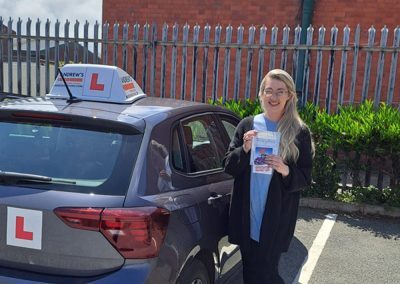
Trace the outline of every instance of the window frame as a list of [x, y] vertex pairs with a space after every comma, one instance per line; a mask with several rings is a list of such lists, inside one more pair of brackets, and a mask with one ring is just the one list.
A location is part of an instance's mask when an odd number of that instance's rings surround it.
[[[217, 133], [220, 127], [219, 126], [218, 118], [216, 117], [214, 112], [207, 112], [205, 113], [201, 113], [183, 118], [179, 122], [177, 126], [180, 134], [180, 138], [183, 143], [181, 143], [181, 151], [185, 153], [186, 169], [185, 173], [192, 176], [195, 175], [202, 175], [207, 174], [224, 171], [222, 165], [220, 167], [207, 169], [205, 170], [190, 172], [190, 155], [189, 150], [185, 146], [183, 126], [191, 122], [198, 121], [205, 121], [208, 126], [203, 128], [207, 131], [207, 127], [210, 127], [214, 122]], [[212, 135], [207, 134], [207, 138], [210, 140], [210, 145], [216, 156], [222, 160], [223, 156], [220, 157], [220, 153], [218, 153], [218, 147], [216, 144], [216, 138]], [[224, 136], [219, 134], [219, 138], [223, 144], [225, 139]], [[208, 118], [209, 121], [201, 118]], [[176, 165], [173, 165], [174, 170]], [[173, 141], [170, 143], [173, 144]]]

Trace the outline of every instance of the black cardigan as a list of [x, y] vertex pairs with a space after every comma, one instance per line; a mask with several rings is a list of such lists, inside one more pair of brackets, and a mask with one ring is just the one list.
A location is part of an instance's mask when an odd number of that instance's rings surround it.
[[[287, 251], [294, 233], [297, 216], [300, 195], [300, 191], [311, 183], [312, 157], [311, 135], [309, 130], [305, 125], [296, 137], [296, 144], [299, 150], [299, 157], [296, 163], [293, 162], [289, 164], [289, 175], [285, 177], [275, 171], [272, 176], [262, 223], [260, 235], [260, 245], [265, 254], [271, 254], [272, 250], [276, 253]], [[234, 186], [231, 199], [229, 222], [229, 242], [237, 244], [243, 249], [247, 249], [250, 239], [250, 178], [251, 174], [250, 159], [250, 151], [246, 154], [242, 147], [244, 133], [253, 129], [253, 123], [254, 117], [247, 117], [241, 121], [237, 127], [233, 138], [224, 159], [224, 167], [226, 172], [234, 177]]]

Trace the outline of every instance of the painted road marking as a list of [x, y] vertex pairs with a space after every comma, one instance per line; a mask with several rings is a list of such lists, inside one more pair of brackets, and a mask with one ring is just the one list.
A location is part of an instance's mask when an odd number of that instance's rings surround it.
[[328, 238], [337, 218], [337, 214], [328, 214], [321, 227], [311, 247], [308, 252], [308, 255], [303, 264], [301, 269], [292, 284], [302, 283], [300, 284], [307, 284], [310, 279], [314, 269], [320, 256]]

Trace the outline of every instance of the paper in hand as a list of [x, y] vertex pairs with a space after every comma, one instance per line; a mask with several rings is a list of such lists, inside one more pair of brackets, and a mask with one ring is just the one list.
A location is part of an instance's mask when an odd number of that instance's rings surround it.
[[252, 165], [252, 169], [254, 173], [267, 174], [272, 174], [272, 169], [267, 163], [266, 159], [268, 155], [273, 154], [277, 155], [278, 154], [280, 138], [280, 132], [263, 131], [259, 131], [253, 139], [252, 141], [251, 156], [250, 164]]

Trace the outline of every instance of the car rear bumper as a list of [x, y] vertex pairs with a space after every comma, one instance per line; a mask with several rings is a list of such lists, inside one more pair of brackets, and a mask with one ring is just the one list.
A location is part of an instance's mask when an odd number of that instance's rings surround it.
[[107, 274], [100, 275], [95, 277], [84, 277], [62, 276], [49, 275], [36, 273], [20, 270], [4, 268], [0, 268], [0, 283], [8, 283], [12, 284], [16, 283], [20, 284], [43, 283], [91, 283], [95, 284], [112, 283], [132, 283], [136, 284], [145, 283], [151, 271], [153, 266], [152, 262], [146, 262], [144, 263], [138, 263], [125, 265], [120, 269]]

